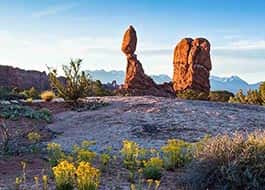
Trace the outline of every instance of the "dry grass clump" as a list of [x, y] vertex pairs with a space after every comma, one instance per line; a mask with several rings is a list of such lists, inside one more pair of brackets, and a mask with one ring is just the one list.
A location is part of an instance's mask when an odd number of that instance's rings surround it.
[[55, 97], [55, 96], [54, 92], [50, 91], [45, 91], [43, 92], [42, 92], [40, 96], [41, 96], [41, 99], [48, 102], [53, 100]]
[[231, 137], [227, 135], [218, 136], [214, 138], [210, 138], [201, 143], [194, 156], [194, 161], [188, 170], [189, 179], [194, 189], [263, 189], [265, 186], [265, 132], [257, 132], [248, 135], [236, 134]]

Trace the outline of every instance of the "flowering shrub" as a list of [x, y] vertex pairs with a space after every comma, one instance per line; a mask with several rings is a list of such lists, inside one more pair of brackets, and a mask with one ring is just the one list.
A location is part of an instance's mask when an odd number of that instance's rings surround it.
[[42, 92], [40, 96], [42, 100], [49, 102], [50, 101], [54, 99], [55, 98], [55, 94], [51, 91], [46, 91]]
[[162, 155], [163, 155], [164, 164], [166, 169], [173, 169], [184, 166], [184, 164], [188, 163], [192, 158], [191, 144], [190, 144], [186, 142], [185, 141], [172, 139], [173, 140], [168, 140], [167, 144], [161, 148], [163, 153]]
[[94, 190], [98, 189], [99, 182], [100, 172], [99, 170], [91, 166], [91, 164], [87, 162], [82, 162], [84, 161], [80, 162], [78, 167], [76, 171], [77, 182], [77, 186], [78, 190]]
[[140, 148], [138, 144], [132, 141], [124, 140], [123, 142], [123, 146], [121, 152], [123, 156], [124, 160], [124, 165], [128, 168], [133, 168], [137, 167], [139, 152], [140, 152]]
[[189, 179], [194, 187], [194, 189], [206, 189], [210, 188], [215, 189], [219, 188], [222, 189], [264, 189], [265, 183], [265, 145], [265, 132], [256, 132], [245, 137], [243, 134], [236, 134], [231, 137], [227, 135], [221, 135], [204, 141], [203, 146], [200, 146], [200, 151], [197, 152], [195, 159], [188, 170]]
[[39, 134], [35, 132], [32, 132], [28, 133], [27, 137], [30, 142], [36, 144], [34, 143], [38, 143], [39, 142], [41, 138], [40, 134]]
[[163, 160], [162, 160], [158, 157], [153, 157], [148, 160], [149, 161], [144, 162], [144, 166], [143, 173], [145, 178], [148, 179], [158, 180], [162, 177], [162, 173], [161, 173], [163, 165]]
[[47, 145], [48, 157], [49, 161], [52, 166], [54, 166], [58, 164], [60, 160], [64, 159], [65, 157], [65, 155], [61, 148], [61, 145], [56, 143], [50, 143]]
[[96, 157], [96, 153], [90, 150], [90, 146], [94, 144], [94, 142], [88, 141], [83, 141], [81, 144], [81, 146], [75, 145], [73, 147], [73, 155], [76, 159], [77, 157], [77, 162], [85, 161], [86, 162], [90, 162]]
[[55, 180], [56, 188], [58, 190], [72, 190], [74, 189], [75, 177], [75, 173], [76, 169], [73, 164], [68, 162], [69, 161], [62, 161], [55, 167], [53, 167], [53, 171]]

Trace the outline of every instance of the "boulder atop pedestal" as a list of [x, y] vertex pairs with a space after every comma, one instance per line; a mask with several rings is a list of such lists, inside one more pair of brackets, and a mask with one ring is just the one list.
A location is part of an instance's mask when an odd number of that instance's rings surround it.
[[172, 87], [170, 91], [170, 85], [157, 85], [153, 80], [153, 79], [145, 74], [142, 65], [138, 59], [136, 54], [134, 54], [135, 50], [136, 50], [137, 38], [135, 29], [131, 26], [130, 25], [124, 35], [121, 49], [125, 54], [127, 58], [127, 63], [126, 74], [124, 84], [120, 90], [120, 92], [125, 93], [131, 95], [139, 96], [144, 95], [150, 95], [159, 96], [172, 97], [173, 95], [173, 91]]

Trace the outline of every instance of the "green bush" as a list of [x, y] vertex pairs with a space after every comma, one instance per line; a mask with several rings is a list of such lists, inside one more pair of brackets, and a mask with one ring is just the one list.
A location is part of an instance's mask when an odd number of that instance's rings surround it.
[[107, 96], [111, 95], [111, 92], [105, 89], [104, 88], [100, 80], [95, 80], [97, 81], [92, 81], [92, 95], [95, 96]]
[[251, 90], [247, 91], [247, 94], [245, 95], [242, 90], [240, 90], [236, 93], [234, 97], [230, 97], [229, 102], [230, 103], [235, 103], [248, 104], [265, 105], [265, 82], [261, 83], [258, 90]]
[[79, 98], [83, 98], [92, 95], [92, 80], [90, 80], [89, 75], [85, 74], [85, 72], [81, 72], [80, 69], [81, 63], [82, 61], [83, 60], [79, 59], [75, 61], [71, 60], [69, 66], [65, 65], [63, 67], [64, 74], [66, 79], [65, 84], [58, 79], [57, 76], [57, 71], [55, 70], [50, 70], [49, 74], [49, 78], [51, 86], [59, 96], [69, 101], [77, 102]]
[[145, 178], [147, 179], [160, 180], [160, 179], [162, 176], [162, 170], [163, 164], [163, 160], [162, 160], [158, 157], [153, 157], [151, 158], [147, 161], [144, 163], [143, 173]]
[[0, 117], [2, 117], [6, 119], [16, 120], [22, 117], [39, 120], [43, 120], [47, 122], [51, 122], [52, 118], [52, 116], [51, 112], [47, 109], [44, 108], [39, 110], [35, 110], [27, 106], [23, 106], [15, 104], [5, 105], [1, 105], [0, 103]]
[[27, 90], [23, 90], [25, 91], [20, 92], [21, 95], [25, 97], [25, 99], [38, 99], [39, 97], [39, 92], [33, 87]]
[[190, 89], [187, 89], [176, 93], [176, 95], [178, 98], [192, 100], [208, 100], [208, 95], [207, 93], [194, 90]]
[[47, 146], [48, 157], [49, 163], [52, 165], [50, 166], [55, 166], [62, 160], [66, 158], [66, 156], [62, 149], [60, 144], [54, 143], [49, 143]]
[[192, 159], [192, 145], [189, 143], [182, 140], [170, 139], [172, 140], [168, 140], [167, 144], [161, 148], [162, 152], [162, 156], [164, 163], [165, 168], [173, 170], [177, 168], [182, 167], [186, 164], [190, 162]]
[[211, 101], [224, 102], [228, 102], [230, 98], [230, 97], [234, 97], [234, 94], [228, 91], [211, 91], [209, 95], [209, 100]]
[[265, 82], [261, 83], [261, 85], [259, 87], [259, 91], [261, 100], [263, 105], [265, 105]]
[[230, 103], [236, 103], [247, 104], [251, 104], [262, 105], [263, 103], [262, 98], [259, 91], [257, 90], [250, 90], [247, 92], [247, 96], [246, 94], [245, 96], [242, 90], [238, 90], [240, 91], [236, 93], [234, 97], [230, 97], [229, 102]]
[[14, 100], [23, 99], [25, 98], [21, 93], [20, 95], [18, 89], [14, 88], [4, 87], [0, 87], [0, 100]]
[[197, 151], [195, 158], [188, 171], [188, 179], [194, 189], [261, 189], [265, 187], [265, 132], [257, 132], [246, 136], [240, 134], [236, 134], [231, 137], [227, 135], [218, 136], [204, 141], [200, 147], [200, 151]]

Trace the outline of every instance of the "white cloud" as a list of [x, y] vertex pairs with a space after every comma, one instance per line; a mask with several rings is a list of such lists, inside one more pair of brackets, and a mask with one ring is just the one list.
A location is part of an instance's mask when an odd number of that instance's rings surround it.
[[239, 40], [235, 41], [231, 41], [233, 42], [227, 44], [223, 46], [219, 46], [213, 48], [215, 49], [220, 50], [265, 50], [265, 40], [261, 40], [257, 41], [253, 40], [254, 41], [248, 40]]
[[67, 4], [52, 6], [42, 10], [38, 11], [32, 13], [32, 17], [37, 18], [39, 18], [52, 15], [58, 14], [58, 13], [67, 11], [75, 7], [76, 5], [77, 7], [77, 3], [70, 3], [72, 4]]

